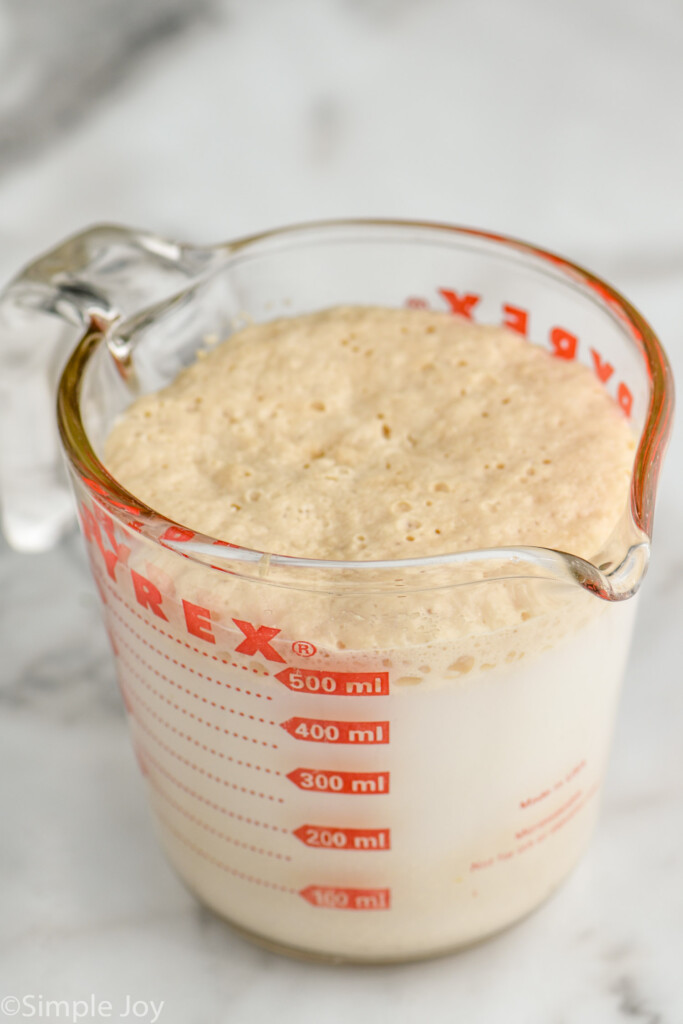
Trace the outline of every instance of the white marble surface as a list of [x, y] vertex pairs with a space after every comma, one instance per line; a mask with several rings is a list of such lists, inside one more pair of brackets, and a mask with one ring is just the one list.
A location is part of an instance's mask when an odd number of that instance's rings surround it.
[[[476, 4], [473, 0], [300, 0], [149, 4], [146, 19], [133, 14], [137, 3], [71, 1], [62, 5], [0, 1], [0, 282], [57, 239], [94, 221], [118, 221], [201, 242], [300, 219], [351, 214], [432, 218], [507, 231], [563, 252], [620, 286], [654, 324], [683, 380], [683, 61], [683, 10], [677, 0], [585, 0], [570, 5], [538, 0]], [[452, 1024], [679, 1024], [683, 1019], [683, 708], [681, 626], [683, 607], [683, 450], [679, 431], [671, 447], [659, 497], [653, 562], [644, 590], [598, 832], [589, 854], [562, 890], [537, 915], [488, 944], [440, 961], [396, 968], [337, 969], [292, 962], [251, 947], [193, 901], [168, 868], [154, 840], [126, 731], [106, 640], [79, 538], [73, 533], [51, 554], [28, 556], [0, 548], [0, 944], [0, 994], [39, 999], [109, 999], [116, 1019], [131, 999], [163, 1002], [162, 1024], [249, 1024], [359, 1021]]]

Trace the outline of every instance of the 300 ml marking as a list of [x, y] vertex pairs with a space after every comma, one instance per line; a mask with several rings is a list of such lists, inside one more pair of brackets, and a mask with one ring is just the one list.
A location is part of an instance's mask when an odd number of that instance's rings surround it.
[[302, 790], [324, 793], [362, 795], [375, 795], [388, 793], [390, 786], [390, 772], [370, 772], [336, 771], [324, 769], [298, 768], [287, 774], [287, 778]]

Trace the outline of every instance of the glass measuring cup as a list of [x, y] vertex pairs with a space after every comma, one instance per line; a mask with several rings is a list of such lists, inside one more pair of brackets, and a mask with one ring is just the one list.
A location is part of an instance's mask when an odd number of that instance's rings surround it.
[[[71, 240], [32, 266], [8, 289], [1, 308], [12, 352], [13, 430], [32, 446], [4, 467], [5, 523], [17, 543], [37, 547], [53, 539], [66, 515], [44, 400], [61, 353], [81, 335], [63, 373], [59, 391], [59, 424], [86, 543], [112, 644], [134, 744], [164, 848], [183, 879], [202, 900], [245, 932], [271, 946], [316, 957], [376, 962], [427, 956], [473, 942], [510, 924], [538, 905], [561, 881], [585, 847], [593, 825], [635, 605], [633, 599], [647, 566], [657, 474], [669, 430], [673, 392], [666, 360], [648, 325], [618, 294], [583, 270], [538, 249], [491, 234], [415, 223], [341, 222], [282, 230], [200, 250], [117, 228], [97, 228]], [[388, 562], [315, 561], [238, 548], [195, 533], [149, 509], [108, 475], [99, 458], [111, 424], [134, 397], [169, 382], [211, 335], [226, 336], [246, 317], [257, 321], [338, 304], [431, 306], [516, 330], [561, 358], [585, 360], [621, 406], [638, 439], [629, 504], [605, 548], [591, 561], [543, 548], [504, 548]], [[51, 341], [49, 358], [26, 342], [29, 335]]]

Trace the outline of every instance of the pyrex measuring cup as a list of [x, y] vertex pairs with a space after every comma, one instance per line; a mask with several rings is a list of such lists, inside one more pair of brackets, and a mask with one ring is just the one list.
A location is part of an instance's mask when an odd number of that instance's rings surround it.
[[[474, 942], [522, 917], [552, 892], [583, 852], [594, 822], [635, 603], [648, 558], [656, 481], [671, 418], [672, 388], [666, 358], [648, 325], [616, 292], [581, 269], [521, 242], [475, 231], [415, 223], [338, 222], [280, 230], [209, 249], [198, 249], [117, 228], [97, 228], [70, 240], [30, 268], [8, 288], [1, 307], [12, 357], [13, 429], [26, 432], [31, 452], [4, 465], [5, 527], [19, 546], [42, 546], [59, 532], [65, 512], [44, 405], [51, 367], [79, 333], [59, 387], [59, 425], [93, 573], [99, 589], [135, 747], [162, 843], [181, 877], [200, 899], [251, 936], [277, 948], [325, 958], [380, 962], [426, 956]], [[393, 561], [341, 562], [302, 559], [244, 549], [196, 533], [145, 506], [110, 476], [99, 459], [110, 425], [134, 397], [170, 382], [210, 336], [224, 337], [245, 321], [299, 313], [338, 304], [432, 307], [515, 330], [563, 359], [586, 361], [623, 410], [638, 441], [628, 504], [607, 545], [590, 563], [570, 553], [534, 548], [503, 548]], [[42, 337], [52, 342], [48, 360], [40, 349]]]

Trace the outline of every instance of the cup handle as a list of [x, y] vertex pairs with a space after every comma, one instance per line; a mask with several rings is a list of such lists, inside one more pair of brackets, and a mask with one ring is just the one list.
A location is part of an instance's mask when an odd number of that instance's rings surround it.
[[120, 319], [127, 318], [168, 297], [204, 274], [215, 260], [216, 250], [190, 247], [122, 227], [102, 225], [73, 236], [24, 269], [0, 295], [0, 513], [4, 533], [14, 549], [40, 552], [53, 546], [73, 522], [75, 514], [59, 443], [55, 411], [56, 391], [61, 372], [78, 338], [96, 324], [100, 330]]

